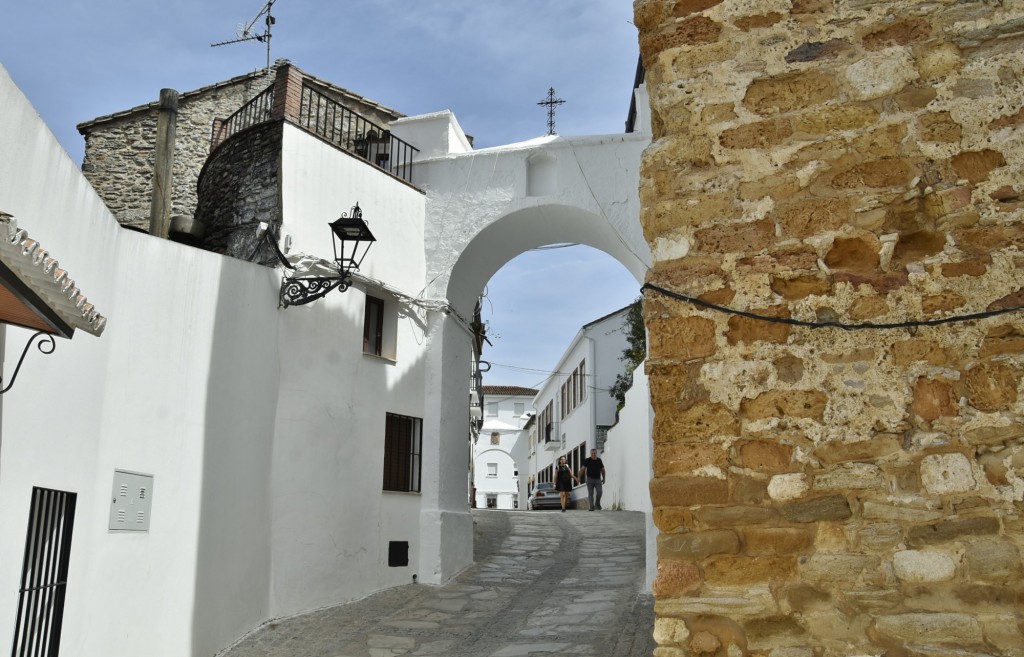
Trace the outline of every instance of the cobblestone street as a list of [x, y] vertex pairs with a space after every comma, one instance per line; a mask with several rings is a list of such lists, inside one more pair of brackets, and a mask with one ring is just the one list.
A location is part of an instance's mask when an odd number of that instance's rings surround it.
[[631, 512], [524, 512], [474, 511], [476, 564], [443, 588], [409, 584], [356, 602], [269, 624], [221, 655], [225, 657], [390, 657], [401, 656], [492, 657], [526, 657], [532, 655], [586, 655], [598, 657], [650, 657], [652, 650], [653, 600], [640, 592], [644, 576], [643, 514]]

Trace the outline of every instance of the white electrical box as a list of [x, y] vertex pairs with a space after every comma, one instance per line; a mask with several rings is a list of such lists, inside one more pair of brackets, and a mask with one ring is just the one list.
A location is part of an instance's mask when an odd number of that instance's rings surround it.
[[153, 489], [153, 476], [125, 471], [115, 470], [111, 496], [112, 500], [108, 528], [113, 531], [149, 531]]

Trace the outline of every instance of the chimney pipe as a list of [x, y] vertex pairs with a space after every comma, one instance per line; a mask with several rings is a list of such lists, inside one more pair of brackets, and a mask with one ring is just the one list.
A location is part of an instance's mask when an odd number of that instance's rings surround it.
[[169, 230], [173, 185], [173, 166], [178, 98], [178, 91], [171, 89], [161, 89], [160, 94], [155, 151], [155, 159], [153, 177], [153, 187], [150, 216], [150, 234], [167, 239]]

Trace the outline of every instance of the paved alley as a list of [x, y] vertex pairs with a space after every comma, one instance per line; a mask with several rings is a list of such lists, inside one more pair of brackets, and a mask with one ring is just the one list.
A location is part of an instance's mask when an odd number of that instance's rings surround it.
[[443, 588], [409, 584], [356, 602], [269, 624], [221, 655], [225, 657], [389, 657], [402, 656], [489, 657], [525, 657], [533, 655], [585, 655], [599, 657], [649, 657], [652, 653], [653, 600], [640, 592], [644, 575], [643, 515], [635, 512], [511, 512], [474, 510], [476, 564]]

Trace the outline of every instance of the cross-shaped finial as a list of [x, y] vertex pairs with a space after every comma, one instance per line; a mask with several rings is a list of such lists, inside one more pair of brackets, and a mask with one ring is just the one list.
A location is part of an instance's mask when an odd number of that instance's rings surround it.
[[541, 106], [547, 106], [548, 110], [548, 135], [555, 135], [555, 107], [566, 102], [565, 100], [556, 98], [554, 87], [549, 87], [547, 98], [537, 104]]

